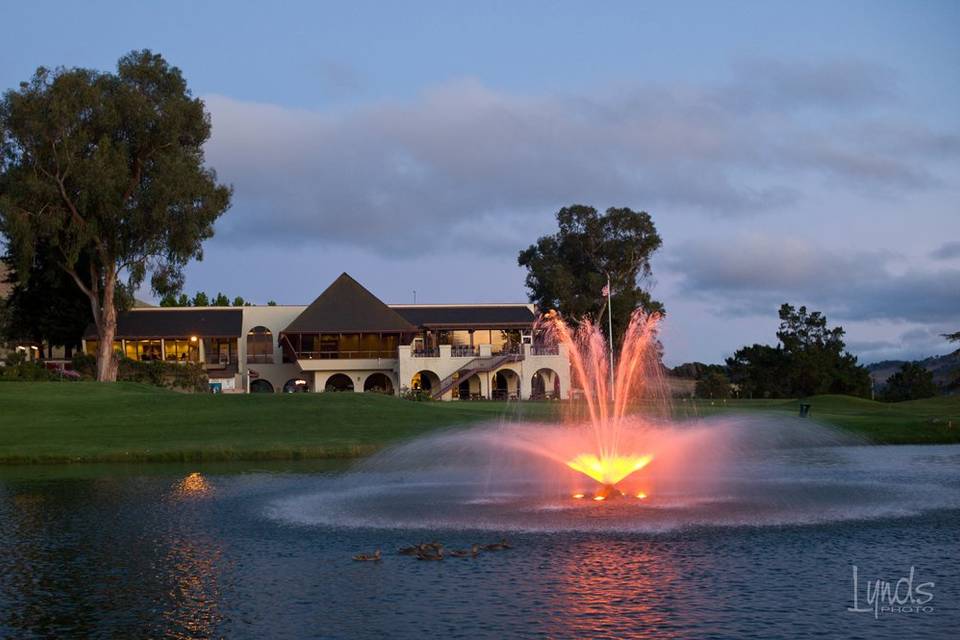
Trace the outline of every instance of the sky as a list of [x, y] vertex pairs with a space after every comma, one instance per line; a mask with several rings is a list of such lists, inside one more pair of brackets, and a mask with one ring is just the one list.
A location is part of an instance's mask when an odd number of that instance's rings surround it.
[[647, 284], [667, 308], [663, 337], [666, 364], [722, 361], [743, 344], [774, 343], [780, 303], [804, 304], [846, 328], [848, 348], [865, 362], [942, 354], [953, 350], [940, 334], [960, 328], [960, 2], [920, 2], [457, 2], [27, 2], [0, 0], [7, 28], [0, 44], [0, 88], [14, 88], [40, 65], [115, 69], [117, 58], [133, 49], [150, 48], [181, 69], [194, 95], [203, 98], [214, 124], [205, 159], [235, 191], [232, 208], [221, 218], [200, 262], [188, 266], [186, 290], [226, 293], [260, 303], [307, 304], [344, 270], [388, 303], [430, 302], [525, 302], [524, 271], [516, 265], [517, 252], [556, 229], [554, 214], [563, 205], [624, 206], [650, 213], [664, 241]]

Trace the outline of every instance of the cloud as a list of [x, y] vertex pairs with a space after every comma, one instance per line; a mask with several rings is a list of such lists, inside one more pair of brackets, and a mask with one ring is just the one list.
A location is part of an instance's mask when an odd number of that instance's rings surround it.
[[384, 256], [443, 252], [510, 255], [531, 238], [530, 228], [562, 205], [577, 202], [638, 206], [668, 215], [699, 212], [718, 217], [762, 214], [780, 210], [804, 198], [797, 182], [810, 180], [885, 197], [940, 185], [938, 166], [960, 156], [957, 138], [881, 109], [897, 91], [890, 71], [852, 60], [813, 65], [753, 60], [736, 66], [729, 80], [709, 87], [629, 85], [585, 95], [520, 95], [498, 91], [471, 80], [447, 83], [406, 102], [387, 102], [314, 111], [240, 101], [217, 95], [205, 96], [214, 126], [206, 157], [223, 179], [236, 185], [235, 206], [218, 227], [218, 240], [240, 246], [252, 241], [279, 246], [304, 244], [361, 248]]
[[943, 244], [929, 255], [935, 259], [944, 260], [960, 258], [960, 241], [951, 241]]
[[895, 270], [899, 262], [895, 254], [883, 251], [838, 252], [814, 246], [804, 241], [756, 234], [736, 237], [724, 243], [692, 241], [678, 247], [669, 253], [666, 266], [678, 275], [680, 290], [689, 295], [712, 301], [724, 314], [771, 314], [781, 303], [806, 304], [826, 313], [834, 319], [866, 321], [891, 320], [931, 323], [954, 320], [960, 316], [960, 269], [947, 268], [929, 269], [910, 268]]

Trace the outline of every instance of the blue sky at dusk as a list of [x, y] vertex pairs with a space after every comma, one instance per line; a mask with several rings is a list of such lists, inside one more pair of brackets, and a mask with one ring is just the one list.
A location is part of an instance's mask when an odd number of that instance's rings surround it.
[[132, 49], [153, 48], [182, 70], [195, 94], [204, 98], [214, 123], [206, 159], [235, 190], [234, 207], [222, 218], [201, 262], [188, 267], [187, 289], [241, 295], [256, 302], [308, 303], [342, 271], [347, 271], [387, 302], [420, 302], [525, 301], [518, 251], [554, 229], [553, 213], [562, 205], [626, 206], [651, 212], [665, 243], [654, 261], [653, 292], [667, 307], [664, 337], [668, 365], [693, 360], [717, 362], [745, 343], [773, 342], [781, 302], [811, 305], [847, 328], [848, 347], [866, 361], [944, 353], [951, 348], [938, 334], [960, 329], [960, 2], [946, 2], [461, 3], [17, 2], [0, 2], [7, 29], [0, 45], [0, 87], [13, 88], [42, 64], [113, 69], [119, 56]]

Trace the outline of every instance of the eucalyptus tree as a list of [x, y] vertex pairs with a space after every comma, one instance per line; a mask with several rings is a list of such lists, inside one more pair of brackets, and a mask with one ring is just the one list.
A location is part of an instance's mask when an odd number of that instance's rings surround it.
[[[118, 310], [150, 273], [154, 291], [162, 295], [182, 288], [184, 266], [192, 259], [202, 259], [202, 242], [212, 236], [214, 222], [229, 208], [232, 188], [218, 183], [215, 171], [205, 165], [203, 147], [211, 132], [211, 123], [202, 101], [193, 97], [179, 69], [167, 63], [160, 55], [145, 50], [131, 52], [120, 59], [115, 73], [78, 68], [38, 69], [31, 79], [6, 92], [0, 102], [0, 228], [19, 260], [29, 264], [38, 247], [49, 246], [56, 256], [56, 263], [87, 297], [99, 339], [97, 377], [103, 381], [116, 380], [116, 361], [113, 352]], [[20, 268], [18, 274], [28, 274], [30, 269]]]
[[574, 323], [588, 316], [597, 323], [606, 313], [606, 299], [603, 292], [609, 275], [611, 286], [611, 305], [615, 334], [623, 334], [632, 311], [641, 308], [650, 313], [664, 313], [663, 304], [654, 299], [641, 283], [652, 275], [650, 259], [663, 243], [649, 213], [624, 208], [609, 208], [601, 215], [593, 206], [573, 205], [559, 210], [556, 215], [558, 229], [556, 233], [541, 237], [535, 243], [519, 253], [518, 265], [527, 269], [526, 284], [530, 299], [544, 311], [555, 309]]

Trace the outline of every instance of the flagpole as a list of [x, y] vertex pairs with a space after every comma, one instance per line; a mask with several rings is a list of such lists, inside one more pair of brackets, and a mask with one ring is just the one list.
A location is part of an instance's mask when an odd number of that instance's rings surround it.
[[611, 401], [615, 401], [614, 376], [614, 342], [612, 330], [612, 290], [610, 284], [609, 272], [607, 272], [607, 291], [608, 313], [609, 360], [609, 378]]

